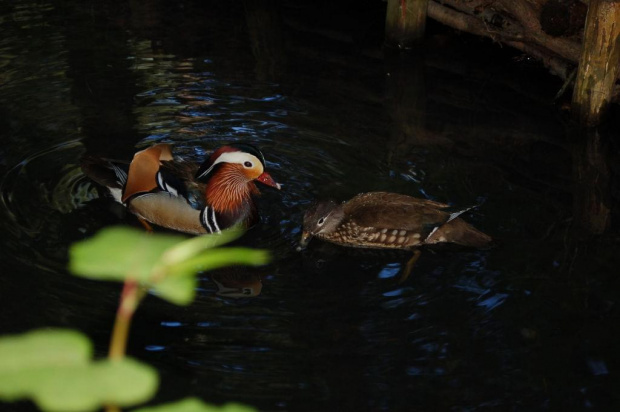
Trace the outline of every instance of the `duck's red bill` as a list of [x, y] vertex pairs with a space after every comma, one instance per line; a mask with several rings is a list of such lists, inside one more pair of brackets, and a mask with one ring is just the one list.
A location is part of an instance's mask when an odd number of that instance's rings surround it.
[[276, 183], [274, 179], [266, 172], [264, 172], [256, 179], [260, 182], [266, 185], [277, 188], [278, 190], [281, 189], [281, 185], [278, 183]]

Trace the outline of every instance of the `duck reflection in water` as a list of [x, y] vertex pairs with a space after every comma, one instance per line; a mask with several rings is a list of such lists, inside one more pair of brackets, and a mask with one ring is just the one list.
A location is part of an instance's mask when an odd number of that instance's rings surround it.
[[298, 250], [306, 247], [312, 236], [339, 245], [358, 248], [411, 250], [414, 254], [407, 264], [401, 278], [401, 282], [407, 279], [420, 254], [418, 247], [443, 243], [451, 243], [467, 247], [486, 248], [492, 245], [492, 238], [463, 220], [460, 216], [472, 208], [453, 211], [448, 210], [449, 205], [425, 199], [420, 199], [401, 194], [384, 192], [371, 192], [358, 195], [348, 201], [339, 204], [331, 200], [317, 202], [307, 210], [304, 216], [302, 238]]
[[247, 268], [243, 267], [237, 268], [233, 267], [214, 271], [210, 276], [211, 280], [216, 284], [218, 289], [216, 293], [218, 296], [232, 298], [241, 298], [256, 297], [261, 293], [262, 287], [262, 283], [260, 274]]

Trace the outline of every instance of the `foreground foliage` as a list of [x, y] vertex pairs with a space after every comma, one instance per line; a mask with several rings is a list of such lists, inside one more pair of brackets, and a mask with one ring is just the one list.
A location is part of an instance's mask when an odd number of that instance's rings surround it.
[[15, 336], [3, 337], [0, 341], [0, 397], [4, 400], [14, 400], [30, 398], [42, 409], [68, 412], [94, 410], [104, 404], [115, 404], [121, 406], [133, 405], [149, 400], [156, 392], [159, 381], [157, 373], [154, 368], [129, 358], [116, 361], [106, 360], [93, 360], [93, 346], [87, 337], [77, 331], [57, 329], [59, 330], [39, 330]]
[[[265, 251], [242, 248], [216, 248], [240, 236], [241, 232], [228, 231], [218, 235], [208, 235], [189, 239], [174, 235], [155, 235], [128, 228], [117, 227], [103, 230], [92, 238], [75, 244], [70, 249], [70, 271], [78, 276], [94, 279], [124, 282], [107, 359], [93, 360], [93, 344], [87, 337], [76, 331], [60, 329], [37, 330], [23, 334], [0, 338], [0, 401], [31, 399], [44, 411], [62, 411], [66, 412], [93, 411], [104, 407], [110, 412], [145, 402], [152, 398], [160, 384], [156, 369], [124, 355], [132, 317], [140, 302], [148, 292], [177, 305], [188, 305], [194, 300], [198, 272], [231, 265], [263, 265], [270, 259]], [[232, 403], [219, 407], [206, 404], [199, 399], [189, 398], [172, 404], [141, 408], [135, 412], [251, 412], [254, 408]]]

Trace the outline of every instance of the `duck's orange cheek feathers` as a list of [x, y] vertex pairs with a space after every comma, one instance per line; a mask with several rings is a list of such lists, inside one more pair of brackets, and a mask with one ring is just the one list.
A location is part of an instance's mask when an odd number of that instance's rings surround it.
[[250, 168], [246, 168], [241, 166], [240, 168], [239, 166], [240, 172], [240, 173], [244, 175], [248, 180], [254, 180], [258, 178], [261, 174], [263, 172], [262, 168], [256, 167]]

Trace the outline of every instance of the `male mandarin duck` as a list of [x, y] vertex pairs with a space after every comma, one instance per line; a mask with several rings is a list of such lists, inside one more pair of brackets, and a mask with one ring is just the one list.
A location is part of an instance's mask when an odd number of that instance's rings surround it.
[[401, 194], [384, 192], [361, 193], [346, 202], [339, 204], [330, 200], [315, 203], [304, 215], [302, 238], [300, 248], [305, 247], [313, 236], [323, 240], [344, 246], [361, 248], [402, 249], [414, 251], [414, 256], [407, 264], [405, 278], [420, 254], [416, 247], [441, 243], [451, 243], [478, 248], [491, 246], [492, 238], [476, 229], [458, 216], [472, 208], [468, 208], [452, 213], [446, 210], [449, 205], [429, 200], [416, 198]]
[[124, 205], [150, 230], [147, 222], [170, 229], [191, 234], [217, 233], [224, 229], [236, 226], [248, 228], [258, 222], [259, 217], [254, 198], [260, 193], [254, 181], [280, 189], [280, 185], [265, 171], [264, 155], [255, 146], [234, 143], [220, 147], [200, 165], [174, 158], [170, 144], [158, 144], [136, 153], [129, 165], [94, 157], [85, 157], [82, 161], [82, 169], [90, 178], [108, 189], [115, 200]]

